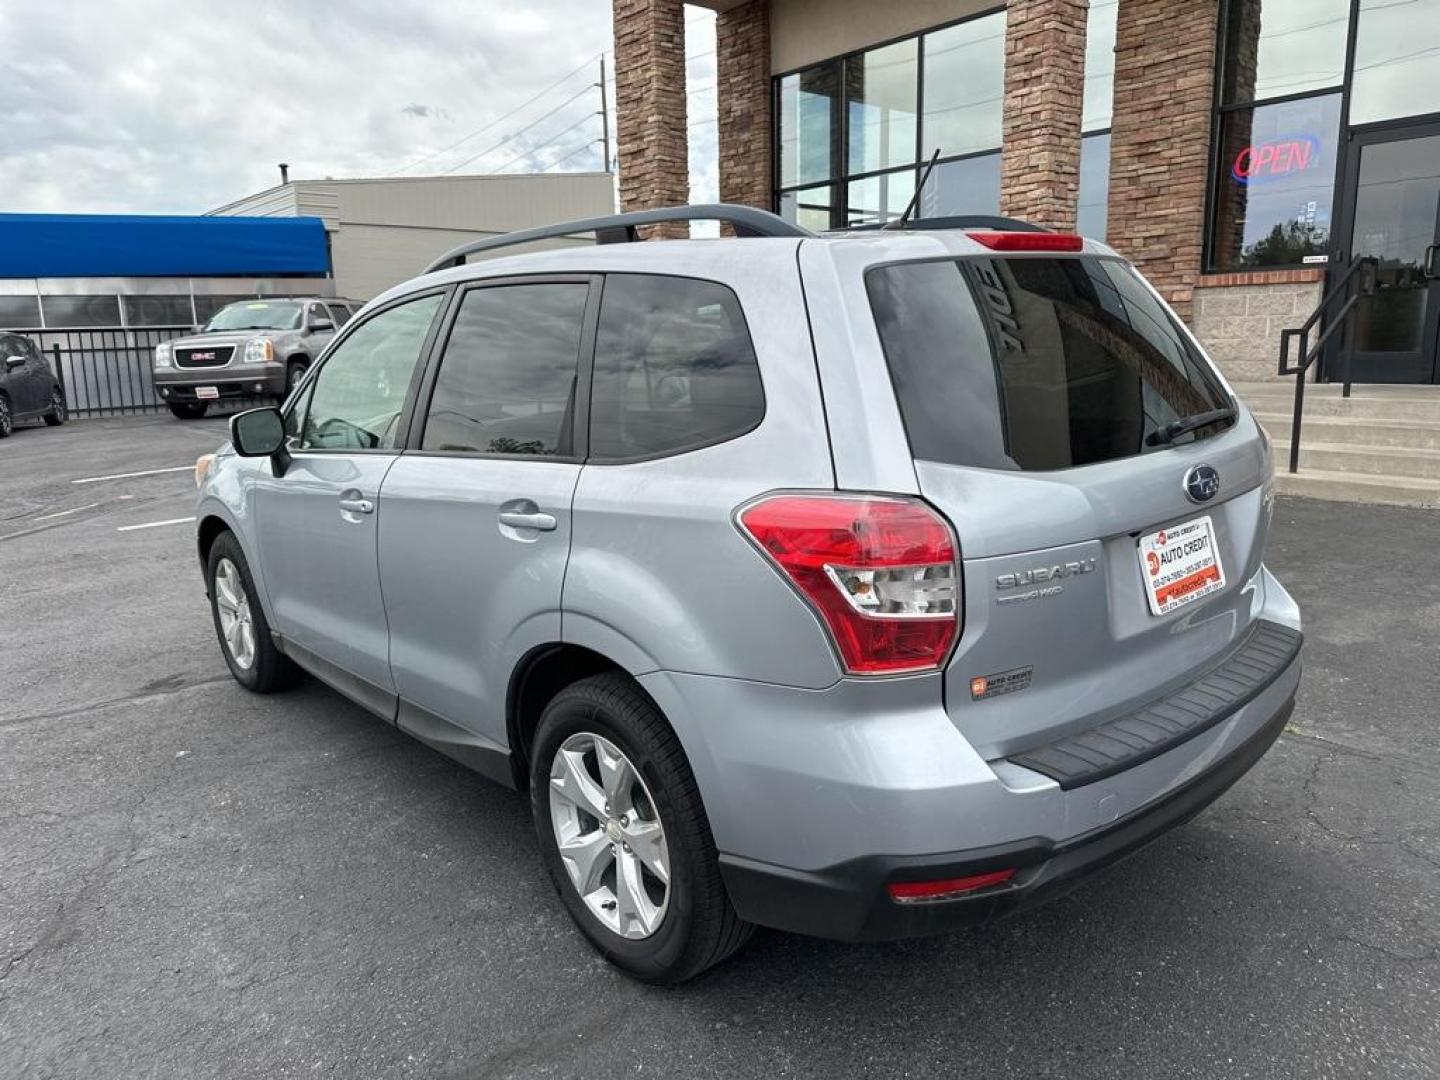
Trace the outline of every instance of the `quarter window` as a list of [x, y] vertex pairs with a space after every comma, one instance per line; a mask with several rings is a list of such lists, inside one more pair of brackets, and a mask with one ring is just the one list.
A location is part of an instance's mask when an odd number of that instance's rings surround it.
[[711, 282], [651, 275], [612, 275], [606, 281], [596, 344], [590, 425], [591, 460], [612, 461], [675, 453], [732, 438], [753, 428], [763, 416], [764, 400], [757, 360], [737, 298], [727, 287]]
[[580, 282], [481, 287], [466, 293], [447, 342], [429, 408], [422, 443], [423, 450], [508, 455], [567, 456], [573, 454], [573, 417], [579, 357], [588, 286]]
[[430, 328], [444, 296], [433, 294], [384, 310], [357, 327], [336, 348], [317, 375], [301, 431], [300, 448], [350, 450], [387, 449], [394, 448], [411, 380]]

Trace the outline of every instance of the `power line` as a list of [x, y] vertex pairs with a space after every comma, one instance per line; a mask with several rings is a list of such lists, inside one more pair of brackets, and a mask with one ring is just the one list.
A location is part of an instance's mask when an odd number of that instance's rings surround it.
[[511, 166], [528, 158], [554, 144], [587, 121], [592, 119], [594, 114], [587, 113], [579, 118], [576, 122], [559, 132], [543, 143], [522, 153], [494, 170], [497, 173], [502, 173]]
[[598, 140], [591, 140], [581, 144], [573, 150], [550, 164], [540, 171], [543, 173], [548, 172], [584, 151], [592, 148]]
[[587, 85], [569, 98], [522, 128], [512, 133], [490, 147], [445, 170], [445, 174], [450, 174], [479, 159], [510, 142], [520, 135], [533, 128], [593, 89], [593, 85]]
[[566, 82], [597, 61], [602, 53], [587, 60], [564, 76], [518, 106], [451, 144], [424, 156], [387, 174], [392, 175], [409, 169], [450, 151], [473, 138], [494, 128], [507, 119], [526, 108]]

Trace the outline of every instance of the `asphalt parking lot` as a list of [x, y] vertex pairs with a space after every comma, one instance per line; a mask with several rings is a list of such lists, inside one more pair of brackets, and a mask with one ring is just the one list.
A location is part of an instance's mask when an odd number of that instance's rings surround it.
[[[515, 1076], [1308, 1077], [1440, 1076], [1440, 513], [1281, 500], [1269, 559], [1307, 615], [1307, 671], [1292, 726], [1255, 770], [1200, 818], [1048, 908], [955, 936], [890, 946], [846, 946], [761, 931], [732, 963], [677, 991], [631, 984], [592, 955], [542, 877], [524, 798], [488, 784], [313, 683], [272, 699], [250, 696], [228, 678], [210, 625], [188, 524], [162, 524], [192, 513], [191, 460], [223, 438], [222, 420], [181, 424], [165, 416], [23, 428], [0, 446], [0, 1077], [491, 1077]], [[77, 484], [75, 479], [174, 470]]]

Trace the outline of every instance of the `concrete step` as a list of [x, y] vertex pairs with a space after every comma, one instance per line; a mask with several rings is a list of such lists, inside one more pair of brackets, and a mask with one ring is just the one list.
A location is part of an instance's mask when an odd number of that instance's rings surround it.
[[[1431, 481], [1440, 487], [1440, 451], [1408, 448], [1381, 447], [1314, 441], [1303, 431], [1299, 465], [1302, 471], [1314, 470], [1385, 477], [1408, 478]], [[1277, 470], [1287, 466], [1290, 449], [1288, 441], [1276, 440], [1274, 446]]]
[[1440, 507], [1440, 482], [1402, 477], [1380, 477], [1354, 473], [1308, 470], [1292, 475], [1285, 471], [1277, 460], [1276, 489], [1282, 494], [1340, 501], [1420, 507]]
[[[1311, 415], [1307, 413], [1302, 424], [1302, 442], [1432, 450], [1440, 450], [1440, 420], [1379, 419], [1360, 417]], [[1290, 439], [1291, 413], [1267, 410], [1253, 414], [1273, 439], [1284, 440]]]
[[[1440, 397], [1397, 397], [1355, 396], [1348, 400], [1335, 396], [1312, 395], [1307, 392], [1304, 407], [1304, 417], [1334, 416], [1367, 419], [1415, 420], [1440, 422]], [[1289, 414], [1293, 409], [1293, 395], [1277, 395], [1247, 396], [1241, 392], [1241, 397], [1253, 411], [1271, 414]]]

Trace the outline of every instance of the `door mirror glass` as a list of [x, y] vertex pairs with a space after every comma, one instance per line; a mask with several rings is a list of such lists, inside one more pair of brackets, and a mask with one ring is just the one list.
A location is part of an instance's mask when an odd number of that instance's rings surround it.
[[10, 355], [5, 360], [5, 370], [9, 371], [17, 369], [24, 366], [27, 362], [26, 357], [15, 355]]
[[282, 449], [285, 436], [284, 421], [278, 409], [267, 407], [240, 413], [233, 417], [230, 423], [232, 444], [239, 455], [246, 457], [270, 457]]

